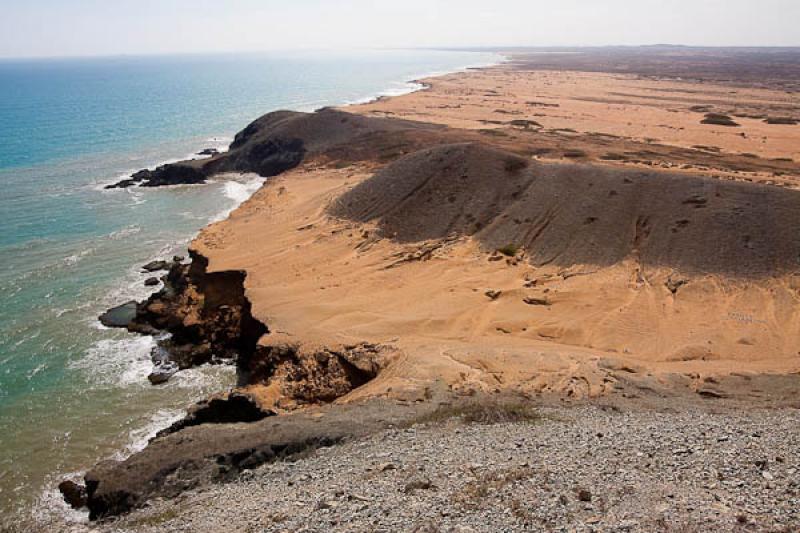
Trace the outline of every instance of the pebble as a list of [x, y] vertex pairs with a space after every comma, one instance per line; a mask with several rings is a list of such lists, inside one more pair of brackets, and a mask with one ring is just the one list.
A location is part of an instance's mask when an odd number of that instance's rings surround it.
[[143, 533], [258, 531], [350, 532], [385, 531], [401, 532], [592, 531], [744, 531], [800, 531], [800, 458], [796, 444], [800, 439], [800, 411], [792, 409], [726, 411], [715, 413], [689, 407], [683, 413], [644, 410], [616, 411], [586, 406], [541, 409], [541, 422], [470, 426], [456, 421], [385, 431], [290, 462], [266, 464], [235, 481], [185, 493], [179, 502], [163, 500], [107, 523], [92, 524], [102, 533], [135, 532]]

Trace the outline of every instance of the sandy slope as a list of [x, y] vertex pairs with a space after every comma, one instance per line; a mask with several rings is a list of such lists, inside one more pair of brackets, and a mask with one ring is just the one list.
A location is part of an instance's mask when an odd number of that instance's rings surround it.
[[406, 242], [383, 237], [375, 223], [348, 220], [330, 215], [329, 207], [344, 193], [373, 175], [370, 168], [358, 167], [342, 168], [302, 168], [272, 180], [228, 219], [204, 230], [193, 246], [210, 259], [210, 270], [246, 269], [246, 287], [255, 315], [273, 330], [262, 342], [280, 340], [312, 345], [330, 345], [363, 342], [385, 343], [395, 348], [379, 378], [356, 392], [355, 396], [418, 391], [440, 379], [454, 387], [488, 390], [510, 388], [530, 392], [563, 392], [579, 396], [609, 392], [632, 380], [647, 388], [687, 387], [695, 391], [715, 384], [708, 376], [753, 372], [795, 372], [800, 370], [800, 322], [797, 315], [798, 281], [791, 274], [747, 280], [707, 272], [680, 276], [688, 282], [673, 294], [665, 283], [677, 273], [672, 267], [654, 265], [644, 268], [633, 256], [611, 265], [542, 265], [493, 254], [476, 235]]

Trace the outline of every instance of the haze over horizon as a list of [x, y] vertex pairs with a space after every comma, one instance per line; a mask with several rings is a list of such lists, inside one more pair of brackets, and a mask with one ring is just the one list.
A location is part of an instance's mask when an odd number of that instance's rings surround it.
[[264, 51], [292, 49], [401, 48], [639, 45], [663, 43], [702, 46], [800, 46], [796, 23], [800, 18], [800, 3], [790, 0], [762, 0], [756, 10], [750, 0], [671, 0], [610, 0], [601, 3], [582, 0], [545, 1], [498, 0], [488, 5], [477, 0], [409, 0], [397, 2], [298, 0], [290, 5], [273, 0], [238, 0], [232, 6], [209, 0], [149, 2], [85, 0], [41, 0], [26, 5], [6, 5], [0, 24], [0, 58]]

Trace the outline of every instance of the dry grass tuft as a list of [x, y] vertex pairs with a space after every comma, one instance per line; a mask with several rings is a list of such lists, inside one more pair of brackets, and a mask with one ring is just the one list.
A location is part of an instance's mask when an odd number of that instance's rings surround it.
[[519, 401], [474, 401], [457, 404], [442, 404], [433, 411], [422, 415], [412, 420], [409, 425], [426, 424], [438, 424], [453, 420], [457, 420], [465, 424], [477, 424], [488, 425], [506, 423], [537, 423], [544, 419], [543, 415], [530, 404]]
[[520, 246], [514, 243], [509, 243], [497, 249], [497, 252], [509, 257], [515, 257], [520, 250]]
[[454, 502], [466, 508], [475, 508], [480, 507], [482, 501], [492, 494], [500, 491], [510, 485], [532, 478], [534, 475], [534, 470], [528, 466], [521, 466], [495, 471], [486, 472], [476, 476], [475, 480], [469, 482], [453, 495]]

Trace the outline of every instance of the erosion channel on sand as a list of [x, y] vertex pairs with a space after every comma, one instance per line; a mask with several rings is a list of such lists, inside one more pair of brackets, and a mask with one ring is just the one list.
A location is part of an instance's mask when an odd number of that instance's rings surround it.
[[[226, 219], [206, 227], [190, 245], [190, 263], [168, 263], [163, 289], [142, 303], [130, 303], [104, 319], [111, 325], [158, 337], [152, 381], [160, 384], [176, 371], [202, 364], [235, 360], [239, 384], [191, 408], [186, 418], [160, 433], [147, 447], [124, 461], [102, 463], [86, 474], [85, 502], [93, 519], [107, 519], [214, 483], [234, 481], [263, 464], [433, 418], [443, 410], [486, 401], [534, 407], [593, 404], [641, 412], [700, 412], [792, 406], [800, 389], [800, 276], [800, 207], [798, 151], [800, 107], [786, 89], [800, 77], [795, 64], [777, 82], [741, 75], [732, 92], [724, 57], [717, 59], [718, 72], [687, 52], [679, 78], [656, 78], [647, 57], [622, 74], [611, 52], [593, 70], [569, 55], [560, 68], [539, 56], [516, 55], [509, 64], [431, 79], [425, 91], [343, 109], [269, 113], [239, 133], [228, 151], [200, 161], [173, 164], [140, 173], [118, 186], [196, 183], [221, 172], [253, 172], [271, 179]], [[737, 127], [704, 122], [707, 113], [726, 114]]]

